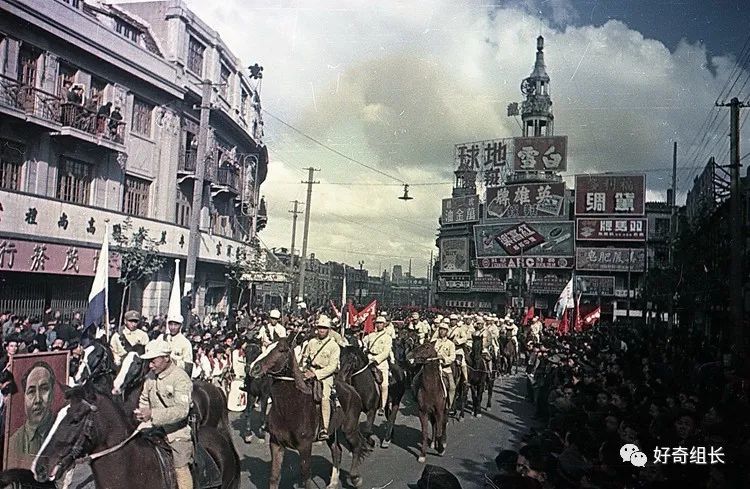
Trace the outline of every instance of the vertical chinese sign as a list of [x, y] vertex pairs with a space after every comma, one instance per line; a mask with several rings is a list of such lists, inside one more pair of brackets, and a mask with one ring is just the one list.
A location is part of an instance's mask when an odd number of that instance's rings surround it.
[[575, 180], [575, 215], [645, 215], [645, 175], [576, 175]]

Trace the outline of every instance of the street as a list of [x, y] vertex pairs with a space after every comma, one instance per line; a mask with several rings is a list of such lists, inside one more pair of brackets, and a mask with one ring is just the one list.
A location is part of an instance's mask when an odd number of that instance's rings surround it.
[[[496, 381], [491, 410], [478, 418], [469, 415], [461, 422], [449, 420], [447, 430], [448, 438], [446, 455], [438, 457], [433, 450], [428, 450], [427, 463], [442, 466], [454, 473], [465, 488], [482, 486], [484, 474], [496, 472], [494, 459], [500, 449], [507, 448], [517, 449], [518, 440], [528, 431], [533, 413], [533, 406], [525, 401], [525, 379], [521, 374]], [[393, 443], [389, 449], [375, 448], [362, 464], [363, 487], [368, 489], [385, 487], [402, 488], [408, 483], [417, 483], [424, 465], [417, 462], [420, 441], [419, 418], [414, 414], [416, 405], [407, 391], [394, 431]], [[240, 455], [242, 467], [242, 489], [267, 488], [270, 465], [270, 453], [267, 442], [258, 440], [246, 445], [239, 436], [240, 419], [239, 414], [233, 413], [230, 417], [233, 429], [234, 443]], [[329, 449], [324, 443], [316, 443], [313, 448], [312, 467], [313, 483], [320, 488], [327, 486], [331, 470]], [[292, 488], [299, 480], [299, 458], [295, 452], [286, 451], [281, 480], [281, 489]], [[342, 486], [351, 461], [349, 453], [345, 451], [342, 463]], [[378, 417], [375, 422], [377, 427], [383, 418]], [[376, 428], [375, 433], [379, 434], [380, 430]]]

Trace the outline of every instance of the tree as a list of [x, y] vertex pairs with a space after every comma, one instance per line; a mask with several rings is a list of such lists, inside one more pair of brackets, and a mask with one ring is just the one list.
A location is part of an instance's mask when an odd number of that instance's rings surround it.
[[146, 277], [152, 276], [156, 272], [164, 265], [166, 259], [159, 255], [159, 246], [165, 243], [163, 239], [158, 241], [150, 237], [147, 229], [140, 227], [135, 231], [131, 219], [127, 218], [122, 224], [113, 226], [113, 238], [116, 243], [115, 247], [121, 258], [120, 276], [117, 281], [124, 286], [121, 302], [120, 317], [119, 325], [121, 324], [123, 315], [126, 308], [126, 296], [129, 300], [129, 292], [132, 285]]

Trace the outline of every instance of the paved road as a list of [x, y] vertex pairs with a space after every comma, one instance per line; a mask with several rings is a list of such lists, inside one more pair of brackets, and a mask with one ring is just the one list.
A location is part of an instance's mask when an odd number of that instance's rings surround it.
[[[474, 418], [469, 415], [461, 422], [452, 420], [447, 424], [448, 446], [444, 457], [438, 457], [434, 450], [428, 452], [427, 463], [440, 465], [452, 471], [461, 481], [464, 488], [482, 487], [485, 473], [495, 473], [494, 458], [501, 448], [516, 448], [517, 441], [527, 432], [532, 423], [533, 407], [524, 400], [525, 392], [525, 378], [520, 375], [496, 381], [492, 407], [479, 418]], [[365, 488], [380, 488], [388, 485], [390, 489], [405, 488], [407, 483], [416, 483], [424, 466], [417, 461], [419, 442], [421, 438], [418, 418], [414, 415], [415, 405], [408, 393], [396, 422], [393, 443], [389, 449], [376, 448], [363, 463], [361, 467]], [[262, 439], [246, 445], [239, 437], [239, 417], [233, 413], [231, 418], [235, 436], [234, 444], [238, 450], [242, 464], [242, 489], [267, 489], [270, 464], [270, 454], [268, 446]], [[331, 469], [329, 449], [324, 443], [316, 443], [313, 449], [312, 465], [313, 481], [320, 488], [325, 487], [329, 480]], [[293, 488], [299, 478], [298, 455], [287, 450], [282, 471], [281, 489]], [[342, 485], [351, 461], [350, 455], [346, 451], [342, 463]], [[382, 423], [382, 418], [378, 418], [376, 424]]]

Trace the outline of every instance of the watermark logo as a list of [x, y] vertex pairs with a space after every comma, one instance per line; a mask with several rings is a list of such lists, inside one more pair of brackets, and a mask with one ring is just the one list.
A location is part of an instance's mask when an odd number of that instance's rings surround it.
[[645, 466], [648, 461], [648, 458], [645, 453], [641, 452], [639, 448], [634, 444], [626, 444], [621, 447], [620, 451], [620, 455], [624, 463], [625, 462], [630, 462], [633, 466], [640, 467]]

